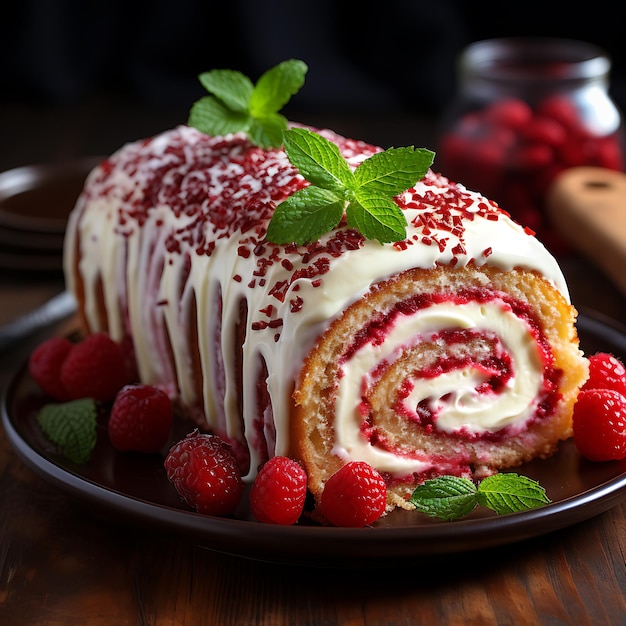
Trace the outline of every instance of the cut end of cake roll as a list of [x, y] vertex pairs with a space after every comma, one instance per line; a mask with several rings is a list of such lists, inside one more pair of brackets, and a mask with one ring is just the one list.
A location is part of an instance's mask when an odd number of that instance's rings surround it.
[[318, 500], [329, 477], [345, 463], [356, 458], [371, 463], [388, 481], [388, 508], [399, 506], [410, 508], [406, 501], [417, 485], [436, 475], [464, 476], [475, 479], [554, 453], [560, 441], [572, 436], [572, 409], [580, 385], [587, 379], [587, 363], [580, 353], [574, 324], [576, 311], [551, 284], [534, 272], [515, 268], [510, 271], [469, 265], [452, 271], [446, 267], [408, 270], [378, 284], [334, 320], [306, 359], [294, 397], [293, 441], [309, 472], [309, 487]]

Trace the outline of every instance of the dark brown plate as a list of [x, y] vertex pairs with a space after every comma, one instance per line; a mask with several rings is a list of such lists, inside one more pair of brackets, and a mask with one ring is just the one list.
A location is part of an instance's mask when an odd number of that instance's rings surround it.
[[[361, 529], [323, 527], [305, 523], [287, 527], [260, 524], [252, 519], [245, 505], [235, 518], [218, 518], [196, 514], [183, 505], [164, 474], [162, 455], [117, 454], [110, 445], [103, 426], [91, 460], [83, 466], [73, 465], [55, 453], [54, 449], [42, 435], [35, 421], [36, 410], [46, 401], [22, 367], [7, 388], [2, 403], [2, 420], [8, 438], [19, 457], [39, 475], [112, 520], [177, 534], [210, 549], [251, 558], [324, 565], [391, 564], [397, 559], [439, 556], [473, 552], [537, 537], [572, 525], [602, 513], [626, 498], [626, 462], [592, 463], [581, 458], [570, 439], [552, 458], [529, 463], [515, 470], [539, 481], [546, 489], [552, 503], [542, 508], [501, 516], [479, 508], [467, 518], [452, 523], [433, 520], [416, 512], [395, 511], [370, 527]], [[626, 360], [626, 330], [592, 312], [579, 318], [579, 331], [585, 352], [609, 351]], [[190, 428], [188, 424], [179, 423], [171, 441], [179, 440]]]

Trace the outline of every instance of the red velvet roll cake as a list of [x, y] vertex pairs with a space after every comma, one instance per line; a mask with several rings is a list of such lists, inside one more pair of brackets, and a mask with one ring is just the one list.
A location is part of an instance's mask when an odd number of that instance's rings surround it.
[[[570, 437], [572, 408], [588, 367], [580, 350], [566, 284], [556, 261], [532, 234], [512, 221], [496, 204], [432, 171], [395, 200], [407, 219], [407, 239], [389, 245], [366, 239], [344, 222], [310, 245], [275, 245], [266, 240], [266, 231], [276, 205], [308, 184], [281, 150], [253, 147], [242, 133], [213, 138], [185, 125], [150, 139], [127, 145], [93, 171], [69, 221], [65, 251], [66, 280], [77, 299], [86, 332], [107, 331], [115, 340], [132, 340], [141, 381], [164, 388], [197, 424], [228, 439], [238, 453], [244, 475], [251, 481], [262, 461], [277, 454], [298, 458], [307, 469], [310, 490], [317, 499], [329, 475], [350, 460], [365, 460], [380, 471], [388, 483], [388, 508], [401, 505], [419, 482], [442, 473], [478, 477], [554, 453], [559, 441]], [[380, 149], [322, 130], [354, 168]]]

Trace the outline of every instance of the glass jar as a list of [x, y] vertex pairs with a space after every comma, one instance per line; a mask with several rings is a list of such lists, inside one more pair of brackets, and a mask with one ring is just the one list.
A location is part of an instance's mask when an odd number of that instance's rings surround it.
[[574, 40], [547, 38], [502, 38], [476, 42], [467, 47], [460, 56], [457, 99], [445, 116], [436, 156], [436, 168], [447, 176], [495, 200], [520, 223], [533, 229], [554, 254], [565, 253], [566, 247], [551, 227], [542, 206], [546, 190], [555, 177], [565, 168], [586, 165], [622, 170], [624, 163], [621, 114], [609, 95], [610, 60], [604, 51], [588, 43]]

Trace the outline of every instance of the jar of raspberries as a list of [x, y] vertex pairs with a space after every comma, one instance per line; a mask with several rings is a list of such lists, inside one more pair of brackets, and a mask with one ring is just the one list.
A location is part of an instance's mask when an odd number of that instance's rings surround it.
[[519, 222], [535, 231], [554, 254], [566, 253], [567, 249], [552, 227], [542, 207], [546, 191], [557, 175], [567, 168], [578, 166], [597, 166], [623, 171], [624, 161], [621, 114], [609, 93], [610, 58], [603, 50], [587, 42], [554, 38], [502, 38], [474, 42], [460, 54], [457, 98], [443, 119], [443, 127], [437, 148], [437, 168], [452, 179], [495, 200]]

